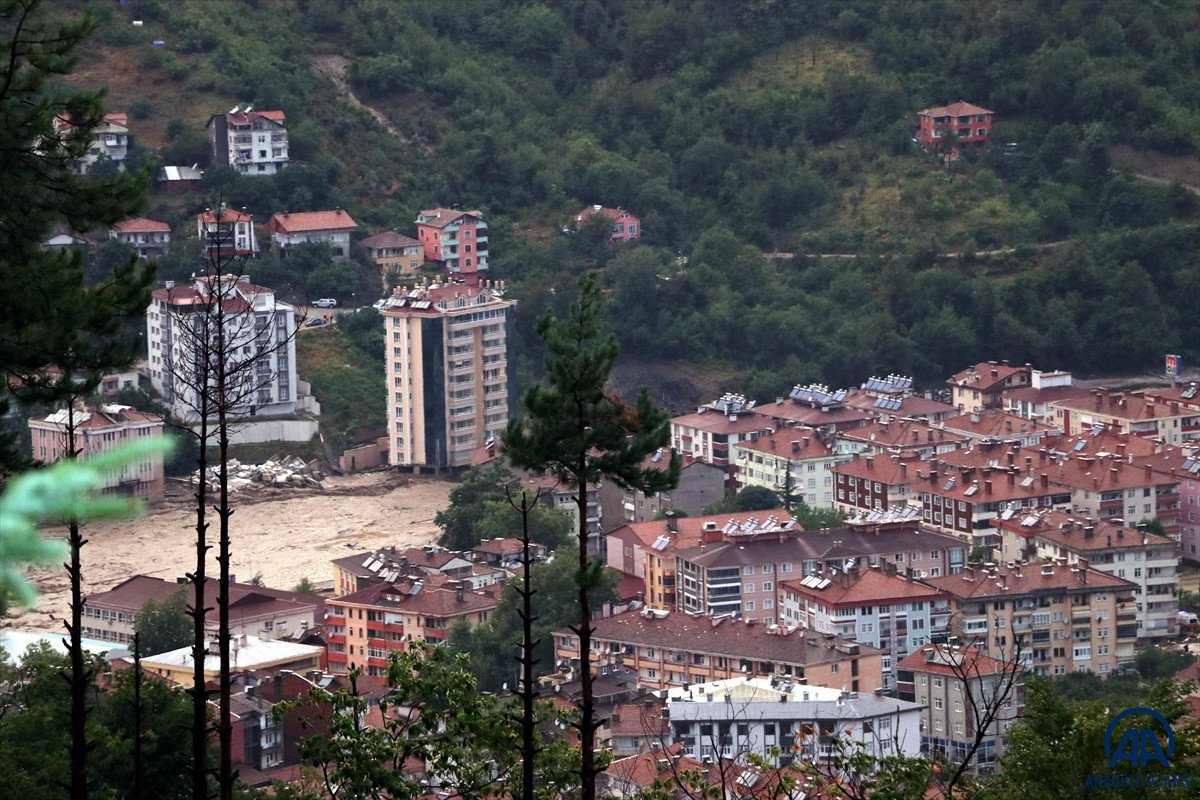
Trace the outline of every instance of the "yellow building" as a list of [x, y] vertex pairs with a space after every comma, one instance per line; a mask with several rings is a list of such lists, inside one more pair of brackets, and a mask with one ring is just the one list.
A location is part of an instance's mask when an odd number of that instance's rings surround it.
[[[275, 672], [286, 669], [300, 674], [321, 668], [324, 647], [276, 640], [267, 640], [252, 636], [234, 636], [231, 642], [231, 664], [234, 671], [266, 671]], [[189, 688], [193, 686], [194, 664], [191, 645], [179, 649], [141, 659], [142, 668], [148, 673], [160, 676], [176, 684]], [[205, 680], [218, 680], [220, 675], [218, 642], [214, 637], [206, 650], [204, 669]]]

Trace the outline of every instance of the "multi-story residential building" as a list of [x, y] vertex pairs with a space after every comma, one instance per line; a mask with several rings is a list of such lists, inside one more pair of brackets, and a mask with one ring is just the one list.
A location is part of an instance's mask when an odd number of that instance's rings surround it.
[[404, 578], [372, 585], [348, 595], [328, 600], [326, 618], [327, 660], [330, 673], [345, 673], [356, 666], [372, 677], [386, 675], [389, 650], [404, 649], [405, 642], [416, 640], [436, 643], [443, 640], [450, 626], [461, 620], [474, 627], [487, 621], [500, 599], [500, 586], [471, 589], [461, 581], [446, 575], [431, 575], [424, 578]]
[[893, 689], [896, 682], [893, 667], [914, 650], [930, 642], [944, 642], [948, 636], [951, 610], [950, 594], [915, 581], [910, 567], [907, 578], [898, 576], [892, 564], [883, 561], [877, 569], [830, 569], [811, 574], [802, 579], [782, 582], [781, 624], [825, 634], [833, 634], [881, 649], [881, 666], [885, 691]]
[[980, 363], [966, 369], [947, 380], [947, 384], [951, 387], [952, 404], [963, 413], [978, 413], [986, 409], [1004, 407], [1004, 392], [1030, 385], [1032, 369], [1029, 365], [1018, 367], [1011, 366], [1006, 362], [988, 361]]
[[243, 110], [236, 106], [228, 113], [212, 115], [207, 124], [214, 164], [228, 164], [240, 173], [249, 176], [275, 175], [288, 165], [288, 138], [285, 112], [278, 110], [254, 111], [250, 105]]
[[476, 285], [486, 275], [488, 268], [488, 243], [487, 224], [479, 211], [463, 211], [454, 209], [436, 208], [420, 211], [416, 221], [418, 238], [424, 248], [424, 261], [437, 263], [448, 277], [461, 279], [469, 285]]
[[981, 149], [987, 146], [990, 139], [994, 115], [993, 111], [962, 101], [939, 107], [930, 107], [918, 112], [918, 121], [917, 140], [929, 147], [938, 147], [946, 137], [952, 134], [957, 138], [957, 147], [968, 149]]
[[[334, 594], [338, 596], [350, 594], [372, 585], [394, 581], [404, 577], [420, 577], [426, 575], [444, 574], [469, 581], [475, 566], [474, 562], [460, 553], [431, 545], [423, 547], [412, 547], [402, 550], [394, 546], [386, 547], [339, 558], [333, 560]], [[495, 582], [503, 578], [498, 577], [489, 582]]]
[[258, 248], [252, 215], [222, 207], [215, 210], [207, 210], [197, 216], [197, 233], [206, 258], [223, 260], [253, 256], [258, 252]]
[[407, 277], [416, 274], [424, 263], [424, 249], [421, 242], [393, 231], [388, 231], [364, 239], [359, 243], [366, 248], [373, 263], [380, 268], [385, 290], [390, 289], [389, 276]]
[[889, 374], [886, 378], [872, 377], [858, 389], [849, 390], [844, 405], [873, 413], [880, 422], [895, 419], [921, 420], [933, 423], [957, 413], [955, 407], [912, 393], [912, 378]]
[[1102, 389], [1093, 389], [1089, 395], [1053, 401], [1054, 424], [1069, 435], [1076, 435], [1098, 426], [1106, 427], [1121, 433], [1130, 433], [1172, 445], [1179, 445], [1188, 437], [1195, 437], [1200, 431], [1200, 412], [1194, 406], [1169, 399], [1165, 400], [1150, 391], [1126, 392], [1112, 392]]
[[1139, 461], [1140, 465], [1150, 465], [1154, 471], [1176, 481], [1179, 498], [1178, 525], [1182, 556], [1190, 561], [1200, 561], [1200, 450], [1193, 446], [1183, 449], [1163, 448], [1163, 453], [1156, 453]]
[[[571, 530], [578, 532], [579, 528], [578, 490], [574, 487], [564, 485], [552, 476], [541, 476], [531, 475], [522, 480], [522, 487], [532, 492], [537, 492], [539, 501], [548, 508], [557, 509], [567, 514], [571, 519]], [[588, 484], [585, 499], [586, 514], [585, 527], [588, 533], [588, 548], [591, 555], [602, 555], [604, 547], [603, 538], [604, 531], [601, 520], [603, 515], [601, 484]]]
[[1024, 705], [1024, 685], [1019, 664], [982, 655], [977, 648], [943, 644], [930, 644], [922, 647], [897, 665], [898, 695], [902, 700], [915, 701], [922, 707], [921, 750], [926, 753], [944, 753], [953, 763], [961, 763], [975, 744], [980, 724], [989, 719], [985, 733], [968, 766], [969, 770], [976, 773], [990, 772], [1008, 747], [1007, 731], [1020, 715]]
[[[655, 689], [733, 678], [784, 676], [806, 684], [868, 693], [883, 687], [879, 650], [833, 636], [824, 636], [722, 617], [710, 617], [646, 610], [595, 620], [591, 642], [592, 664], [603, 674], [606, 667], [634, 670], [638, 686]], [[579, 669], [579, 639], [570, 629], [555, 631], [556, 656], [560, 668]]]
[[[43, 463], [53, 463], [72, 455], [68, 451], [67, 428], [74, 426], [76, 455], [86, 458], [147, 437], [162, 437], [164, 424], [160, 416], [138, 411], [127, 405], [104, 404], [97, 407], [81, 405], [73, 408], [60, 410], [47, 417], [29, 419], [33, 459]], [[101, 493], [129, 495], [147, 502], [162, 501], [164, 493], [163, 456], [155, 453], [106, 476]]]
[[575, 216], [575, 226], [577, 230], [594, 217], [599, 216], [605, 218], [611, 222], [611, 232], [608, 240], [613, 243], [623, 243], [640, 239], [641, 231], [640, 219], [624, 209], [603, 207], [599, 205], [593, 205], [583, 210]]
[[[509, 537], [507, 538], [495, 538], [483, 541], [470, 551], [469, 555], [477, 563], [477, 568], [481, 566], [487, 567], [518, 568], [524, 556], [525, 545], [521, 539]], [[536, 561], [543, 561], [549, 552], [545, 546], [531, 541], [529, 548], [530, 558]]]
[[1027, 565], [967, 567], [962, 574], [923, 579], [928, 585], [953, 595], [952, 633], [990, 657], [1017, 661], [1038, 675], [1061, 674], [1073, 671], [1112, 672], [1118, 664], [1132, 659], [1138, 631], [1134, 584], [1081, 564], [1070, 566], [1064, 560]]
[[1042, 509], [992, 521], [1001, 536], [1000, 555], [1006, 561], [1038, 560], [1053, 561], [1065, 558], [1069, 564], [1088, 567], [1133, 582], [1137, 609], [1138, 639], [1160, 639], [1178, 634], [1178, 544], [1170, 538], [1106, 521], [1077, 516], [1062, 511]]
[[784, 588], [778, 582], [805, 577], [832, 567], [841, 568], [864, 557], [871, 566], [885, 560], [897, 568], [913, 569], [915, 574], [946, 575], [962, 569], [967, 547], [956, 539], [919, 528], [916, 520], [815, 531], [798, 531], [790, 519], [782, 524], [772, 515], [763, 520], [750, 516], [743, 521], [731, 520], [722, 528], [713, 523], [701, 531], [699, 544], [675, 550], [676, 608], [689, 613], [730, 614], [768, 624], [778, 621], [782, 609]]
[[110, 231], [110, 237], [128, 245], [136, 251], [141, 258], [157, 258], [165, 252], [170, 242], [170, 227], [167, 223], [141, 218], [136, 218], [115, 223]]
[[[601, 484], [602, 527], [606, 531], [611, 531], [627, 523], [651, 521], [658, 518], [668, 510], [693, 517], [701, 514], [704, 508], [722, 499], [726, 491], [726, 472], [723, 468], [689, 457], [683, 457], [679, 481], [675, 488], [655, 495], [648, 495], [638, 490], [625, 490], [610, 481]], [[642, 466], [648, 468], [665, 468], [671, 451], [663, 449], [647, 457]]]
[[[317, 596], [234, 582], [229, 585], [231, 632], [235, 635], [247, 634], [263, 638], [291, 638], [322, 623], [325, 602]], [[163, 603], [175, 592], [184, 591], [190, 604], [194, 604], [194, 585], [183, 577], [173, 582], [145, 575], [133, 575], [107, 591], [90, 593], [84, 611], [84, 635], [99, 640], [124, 644], [132, 641], [138, 615], [147, 602]], [[218, 613], [211, 607], [206, 615], [206, 628], [216, 630]], [[217, 596], [217, 580], [209, 577], [204, 595], [210, 599]]]
[[310, 243], [330, 245], [334, 258], [344, 259], [350, 256], [351, 232], [357, 229], [357, 224], [345, 210], [338, 209], [331, 211], [299, 212], [287, 212], [272, 214], [265, 227], [272, 233], [272, 251], [280, 259], [286, 258], [288, 248], [298, 244]]
[[152, 385], [161, 394], [173, 418], [186, 421], [198, 420], [200, 379], [193, 370], [205, 325], [217, 312], [223, 314], [230, 375], [227, 393], [228, 412], [237, 417], [289, 414], [295, 410], [297, 394], [294, 308], [277, 300], [272, 289], [251, 283], [248, 276], [227, 275], [220, 279], [201, 276], [190, 286], [178, 286], [168, 280], [164, 288], [154, 290], [147, 314], [148, 370]]
[[672, 449], [684, 456], [723, 468], [728, 472], [727, 485], [731, 490], [735, 487], [733, 475], [734, 469], [732, 446], [745, 441], [751, 441], [772, 430], [774, 426], [771, 420], [756, 413], [753, 409], [754, 404], [737, 395], [728, 394], [711, 404], [699, 407], [695, 413], [675, 417], [671, 419]]
[[513, 337], [515, 302], [504, 298], [503, 284], [490, 282], [480, 285], [434, 283], [391, 295], [380, 312], [384, 318], [387, 352], [389, 462], [395, 466], [438, 469], [466, 467], [472, 464], [472, 451], [499, 436], [507, 424], [510, 409], [516, 408], [515, 384], [508, 350]]
[[1181, 409], [1180, 430], [1180, 444], [1200, 444], [1200, 386], [1194, 381], [1189, 383], [1177, 385], [1167, 388], [1153, 388], [1145, 390], [1145, 394], [1170, 408], [1172, 403], [1178, 403]]
[[918, 757], [920, 750], [919, 739], [922, 706], [915, 702], [779, 679], [739, 677], [684, 687], [668, 687], [665, 692], [671, 743], [682, 745], [684, 753], [708, 761], [723, 757], [745, 765], [753, 755], [778, 768], [799, 760], [807, 763], [827, 761], [839, 752], [834, 740], [878, 759], [894, 756]]
[[[92, 136], [87, 152], [75, 160], [75, 169], [81, 174], [86, 174], [102, 159], [107, 159], [117, 163], [122, 170], [128, 152], [129, 136], [128, 116], [123, 112], [107, 113], [102, 120], [92, 129]], [[61, 134], [69, 131], [73, 126], [66, 117], [56, 117], [54, 121], [55, 130]]]
[[1039, 422], [1008, 414], [998, 409], [987, 409], [980, 412], [966, 413], [943, 420], [940, 424], [944, 429], [958, 433], [968, 438], [974, 443], [1004, 443], [1017, 444], [1023, 447], [1037, 447], [1047, 436], [1057, 433], [1061, 433], [1061, 429]]
[[760, 486], [791, 497], [794, 502], [803, 502], [811, 508], [833, 508], [833, 484], [832, 467], [846, 458], [840, 458], [812, 432], [801, 429], [783, 429], [774, 435], [770, 434], [732, 446], [736, 482], [739, 487]]
[[917, 500], [921, 477], [919, 469], [923, 462], [900, 456], [868, 456], [853, 458], [835, 465], [832, 470], [835, 488], [834, 507], [845, 512], [854, 513], [860, 511], [885, 510]]
[[875, 422], [861, 427], [839, 431], [834, 438], [834, 450], [840, 454], [905, 454], [910, 458], [926, 459], [938, 454], [966, 446], [970, 440], [967, 435], [921, 420], [897, 419], [888, 421]]
[[1057, 425], [1052, 404], [1056, 401], [1076, 398], [1088, 395], [1089, 391], [1082, 387], [1073, 385], [1073, 378], [1071, 372], [1059, 371], [1044, 372], [1033, 368], [1030, 375], [1030, 381], [1028, 386], [1007, 389], [1002, 391], [1003, 410], [1009, 414], [1052, 426]]
[[[1017, 467], [966, 466], [958, 467], [927, 463], [928, 474], [917, 473], [924, 478], [921, 484], [912, 488], [920, 493], [924, 521], [936, 529], [960, 536], [979, 546], [992, 546], [999, 540], [991, 526], [992, 520], [1006, 513], [1015, 513], [1016, 509], [1047, 507], [1070, 509], [1073, 496], [1069, 488], [1050, 481], [1048, 473], [1023, 472]], [[937, 459], [950, 459], [963, 450], [941, 455]]]
[[765, 403], [754, 409], [756, 413], [769, 419], [776, 428], [807, 427], [827, 441], [838, 432], [868, 424], [876, 419], [875, 411], [847, 406], [848, 390], [833, 391], [822, 385], [796, 385], [786, 398], [778, 398], [772, 403]]

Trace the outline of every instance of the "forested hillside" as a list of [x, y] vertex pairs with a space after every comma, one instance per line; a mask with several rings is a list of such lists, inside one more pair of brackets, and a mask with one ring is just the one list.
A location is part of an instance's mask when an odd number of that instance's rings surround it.
[[[293, 157], [307, 162], [277, 178], [237, 179], [221, 168], [208, 171], [206, 197], [163, 202], [159, 213], [183, 215], [218, 193], [257, 213], [344, 205], [369, 228], [410, 230], [418, 208], [442, 204], [481, 208], [491, 224], [492, 277], [509, 280], [521, 305], [526, 355], [537, 353], [531, 325], [538, 312], [562, 305], [577, 272], [598, 267], [615, 299], [612, 319], [629, 359], [709, 361], [737, 387], [767, 397], [799, 381], [859, 382], [871, 372], [898, 371], [933, 381], [980, 358], [1002, 358], [1082, 371], [1152, 369], [1165, 351], [1200, 359], [1200, 269], [1196, 194], [1185, 186], [1143, 182], [1109, 155], [1115, 143], [1193, 163], [1200, 149], [1200, 25], [1192, 2], [903, 2], [599, 2], [268, 0], [235, 4], [136, 0], [99, 8], [103, 25], [83, 79], [114, 84], [109, 105], [141, 103], [145, 143], [159, 143], [170, 164], [204, 160], [201, 126], [209, 114], [246, 101], [287, 112]], [[944, 166], [912, 144], [917, 110], [962, 99], [996, 111], [995, 147]], [[591, 236], [558, 233], [576, 211], [591, 203], [627, 208], [643, 219], [643, 244], [614, 250]], [[133, 65], [116, 76], [104, 64]]]

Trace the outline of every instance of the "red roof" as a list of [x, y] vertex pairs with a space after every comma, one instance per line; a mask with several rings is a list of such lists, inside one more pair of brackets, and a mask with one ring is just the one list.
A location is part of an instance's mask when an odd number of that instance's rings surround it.
[[832, 451], [817, 437], [814, 431], [802, 429], [783, 429], [771, 435], [764, 435], [752, 442], [738, 444], [738, 448], [796, 459], [820, 458], [832, 455]]
[[393, 231], [387, 231], [364, 239], [359, 243], [368, 248], [385, 248], [420, 247], [420, 242], [415, 239], [405, 236]]
[[1115, 419], [1132, 420], [1144, 420], [1192, 414], [1194, 411], [1184, 409], [1180, 404], [1169, 401], [1165, 402], [1154, 395], [1143, 392], [1111, 392], [1101, 389], [1091, 391], [1091, 396], [1069, 398], [1055, 402], [1055, 406], [1076, 411], [1104, 415]]
[[[936, 673], [944, 675], [964, 674], [973, 677], [989, 675], [1005, 674], [1014, 667], [1011, 663], [992, 658], [983, 654], [976, 648], [970, 646], [949, 648], [945, 645], [928, 644], [911, 653], [896, 665], [897, 669]], [[950, 661], [959, 666], [952, 668]]]
[[990, 522], [994, 528], [1012, 531], [1026, 539], [1037, 537], [1054, 543], [1069, 551], [1099, 551], [1114, 549], [1152, 546], [1176, 548], [1177, 544], [1172, 539], [1149, 532], [1114, 524], [1104, 520], [1092, 520], [1079, 517], [1058, 509], [1041, 509], [1015, 515], [1010, 520], [994, 519]]
[[113, 112], [105, 114], [104, 119], [109, 122], [126, 127], [128, 127], [128, 115], [123, 112]]
[[250, 222], [254, 218], [249, 214], [243, 213], [237, 210], [228, 208], [215, 210], [207, 210], [199, 214], [198, 218], [201, 222], [206, 224], [225, 223]]
[[1015, 367], [1005, 364], [1000, 364], [993, 362], [982, 362], [958, 373], [950, 378], [947, 383], [953, 386], [970, 388], [985, 392], [993, 392], [1003, 388], [1006, 384], [1006, 380], [1022, 372], [1030, 373], [1031, 369], [1027, 367]]
[[589, 206], [581, 211], [575, 218], [577, 222], [581, 223], [585, 222], [593, 216], [597, 214], [603, 215], [611, 220], [615, 221], [619, 219], [633, 217], [630, 213], [624, 209], [618, 208], [612, 208], [597, 206]]
[[915, 448], [932, 445], [958, 444], [968, 442], [968, 437], [955, 431], [942, 429], [922, 420], [895, 420], [885, 423], [877, 422], [868, 425], [839, 432], [838, 437], [847, 440], [865, 442], [878, 447], [907, 447]]
[[271, 216], [266, 225], [267, 229], [273, 232], [290, 233], [330, 230], [352, 230], [357, 228], [357, 224], [345, 210], [338, 209], [333, 211], [297, 212], [276, 213]]
[[953, 117], [984, 114], [992, 115], [995, 112], [992, 111], [964, 101], [960, 101], [946, 106], [927, 108], [919, 112], [920, 115], [934, 117], [948, 116]]
[[1090, 567], [1083, 569], [1044, 562], [1025, 565], [1012, 569], [997, 567], [990, 570], [968, 568], [959, 574], [921, 579], [924, 583], [947, 592], [961, 599], [972, 598], [1010, 597], [1049, 590], [1069, 590], [1102, 591], [1107, 590], [1132, 591], [1137, 587], [1131, 582], [1105, 573]]
[[963, 414], [943, 420], [940, 424], [945, 428], [978, 437], [1001, 438], [1022, 438], [1021, 434], [1043, 433], [1058, 430], [1058, 428], [1017, 416], [995, 409], [990, 409], [979, 413]]
[[225, 116], [229, 124], [248, 124], [254, 119], [258, 118], [281, 124], [285, 122], [286, 118], [285, 113], [280, 110], [264, 110], [260, 111], [240, 111], [236, 113], [227, 113]]
[[912, 460], [904, 460], [895, 456], [868, 456], [857, 457], [832, 467], [832, 471], [837, 474], [866, 479], [890, 486], [907, 486], [922, 480], [916, 468], [922, 466], [924, 462]]
[[698, 429], [718, 434], [745, 433], [765, 431], [773, 426], [770, 419], [752, 411], [743, 411], [731, 417], [718, 410], [706, 409], [701, 411], [672, 418], [671, 424]]
[[442, 228], [465, 216], [471, 216], [482, 220], [482, 213], [476, 209], [467, 211], [443, 208], [432, 209], [421, 210], [417, 221], [419, 225], [425, 225], [437, 228]]
[[118, 222], [112, 226], [112, 230], [119, 233], [140, 233], [163, 232], [169, 233], [171, 229], [168, 223], [143, 218], [134, 218]]
[[911, 602], [919, 600], [929, 600], [950, 596], [943, 592], [898, 576], [872, 569], [857, 573], [843, 573], [833, 577], [828, 585], [821, 589], [805, 586], [797, 581], [783, 581], [780, 586], [794, 594], [817, 600], [826, 605], [840, 608], [880, 604], [889, 605], [896, 602]]

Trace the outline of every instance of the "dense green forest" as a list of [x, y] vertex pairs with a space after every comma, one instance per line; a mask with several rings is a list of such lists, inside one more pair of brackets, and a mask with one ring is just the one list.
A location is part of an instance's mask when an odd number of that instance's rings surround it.
[[[1185, 186], [1143, 182], [1111, 155], [1111, 145], [1193, 160], [1200, 149], [1200, 21], [1188, 0], [1129, 3], [894, 0], [883, 2], [600, 2], [259, 0], [232, 7], [203, 2], [136, 1], [101, 8], [100, 55], [130, 52], [148, 91], [138, 94], [146, 121], [166, 133], [157, 155], [177, 163], [204, 159], [199, 127], [207, 115], [240, 101], [287, 111], [292, 155], [305, 163], [276, 178], [239, 179], [220, 167], [208, 171], [204, 197], [160, 199], [157, 213], [184, 215], [219, 194], [263, 217], [276, 210], [345, 206], [369, 229], [411, 231], [417, 209], [439, 204], [481, 208], [491, 224], [492, 271], [522, 302], [525, 377], [538, 369], [532, 321], [544, 310], [562, 310], [578, 272], [601, 269], [626, 358], [647, 362], [684, 359], [734, 367], [725, 381], [760, 397], [778, 394], [797, 381], [859, 382], [872, 372], [903, 371], [931, 383], [979, 358], [1002, 358], [1082, 371], [1151, 370], [1165, 351], [1200, 359], [1198, 197]], [[944, 166], [912, 144], [916, 110], [961, 99], [995, 110], [998, 147]], [[558, 232], [578, 209], [591, 202], [627, 208], [643, 219], [643, 244], [621, 250], [603, 246], [598, 237]], [[390, 133], [330, 80], [339, 70], [357, 98], [387, 119]], [[166, 49], [148, 48], [147, 39], [163, 36]]]

